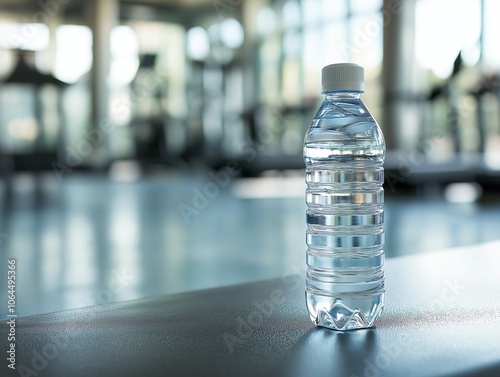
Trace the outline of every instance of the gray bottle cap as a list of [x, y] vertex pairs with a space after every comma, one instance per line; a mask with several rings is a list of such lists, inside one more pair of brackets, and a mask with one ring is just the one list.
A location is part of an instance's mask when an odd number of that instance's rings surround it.
[[322, 69], [322, 91], [324, 92], [338, 90], [348, 90], [364, 92], [365, 88], [364, 79], [364, 68], [359, 65], [351, 63], [341, 63], [337, 64], [333, 64], [326, 66]]

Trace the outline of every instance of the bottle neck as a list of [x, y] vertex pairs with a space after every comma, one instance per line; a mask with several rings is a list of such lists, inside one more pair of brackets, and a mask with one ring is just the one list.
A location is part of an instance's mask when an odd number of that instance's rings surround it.
[[329, 100], [348, 99], [360, 99], [361, 91], [328, 91], [324, 93], [325, 95], [325, 99]]

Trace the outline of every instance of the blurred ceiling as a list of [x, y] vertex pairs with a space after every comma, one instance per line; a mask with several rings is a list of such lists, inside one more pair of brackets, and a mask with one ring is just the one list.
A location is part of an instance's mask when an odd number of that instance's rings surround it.
[[[212, 13], [216, 15], [217, 0], [118, 0], [122, 4], [120, 17], [122, 20], [135, 19], [166, 21], [166, 22], [174, 20], [189, 25], [192, 20], [200, 16], [205, 16]], [[15, 19], [24, 18], [33, 19], [37, 17], [37, 12], [44, 12], [50, 16], [57, 13], [62, 18], [70, 19], [76, 23], [83, 22], [86, 13], [85, 9], [90, 0], [43, 0], [39, 1], [29, 0], [0, 0], [0, 14], [5, 18], [11, 18]], [[240, 7], [232, 6], [224, 0], [221, 0], [221, 5], [227, 4], [227, 6], [233, 7], [235, 11], [234, 13], [238, 13]], [[231, 2], [241, 4], [243, 0]], [[105, 0], [92, 0], [95, 1], [107, 1]], [[56, 4], [57, 8], [53, 5]]]
[[[55, 3], [59, 7], [57, 11], [63, 10], [67, 11], [71, 14], [74, 14], [74, 11], [83, 9], [85, 3], [89, 3], [89, 0], [44, 0], [40, 1], [26, 0], [0, 0], [0, 13], [3, 12], [11, 13], [15, 15], [31, 15], [36, 13], [45, 9], [47, 13], [51, 13]], [[207, 6], [214, 7], [215, 5], [213, 0], [119, 0], [122, 4], [131, 5], [148, 5], [157, 7], [174, 8], [180, 9], [185, 8], [206, 8]], [[93, 0], [96, 1], [104, 1], [102, 0]]]
[[[37, 2], [30, 0], [0, 0], [0, 10], [7, 11], [13, 10], [17, 12], [21, 11], [25, 13], [42, 10], [40, 4], [47, 4], [56, 3], [60, 6], [65, 7], [78, 4], [81, 5], [89, 0], [67, 0], [59, 1], [55, 0], [51, 1], [50, 0]], [[184, 7], [190, 7], [205, 6], [214, 2], [211, 0], [121, 0], [122, 3], [142, 5], [152, 5]]]

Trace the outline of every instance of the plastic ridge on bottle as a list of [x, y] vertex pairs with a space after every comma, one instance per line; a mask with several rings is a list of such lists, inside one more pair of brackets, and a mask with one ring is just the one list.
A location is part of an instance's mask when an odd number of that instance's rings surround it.
[[383, 268], [384, 260], [384, 213], [383, 209], [384, 197], [383, 185], [384, 179], [383, 163], [385, 156], [385, 143], [381, 129], [359, 96], [364, 90], [364, 72], [361, 66], [344, 63], [325, 66], [322, 72], [322, 84], [325, 98], [307, 131], [304, 143], [304, 158], [306, 166], [306, 202], [308, 207], [306, 215], [307, 226], [306, 241], [307, 245], [306, 302], [311, 319], [316, 325], [338, 330], [351, 330], [371, 327], [382, 312], [384, 304], [385, 284]]

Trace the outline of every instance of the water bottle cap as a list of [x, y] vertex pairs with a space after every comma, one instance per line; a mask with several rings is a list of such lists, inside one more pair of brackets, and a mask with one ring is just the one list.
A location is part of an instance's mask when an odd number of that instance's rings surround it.
[[322, 69], [322, 91], [324, 92], [338, 90], [351, 90], [364, 92], [365, 87], [364, 80], [364, 68], [359, 65], [351, 63], [341, 63], [337, 64], [333, 64], [326, 66]]

